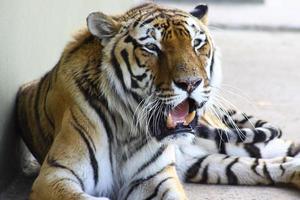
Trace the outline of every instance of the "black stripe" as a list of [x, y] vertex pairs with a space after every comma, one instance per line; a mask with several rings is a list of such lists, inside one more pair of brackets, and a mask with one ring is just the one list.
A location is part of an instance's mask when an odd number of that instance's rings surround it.
[[167, 195], [170, 190], [169, 188], [165, 190], [162, 195], [161, 200], [164, 200], [166, 195]]
[[61, 168], [69, 171], [76, 179], [79, 183], [83, 191], [85, 190], [84, 187], [84, 185], [82, 179], [80, 179], [80, 177], [71, 169], [59, 163], [53, 158], [49, 156], [47, 158], [47, 162], [49, 166], [57, 168]]
[[201, 168], [202, 162], [210, 155], [205, 155], [207, 156], [204, 156], [198, 159], [187, 171], [185, 175], [185, 178], [187, 182], [191, 179], [195, 177], [198, 173], [200, 168]]
[[[51, 184], [53, 188], [54, 187], [58, 184], [60, 183], [58, 182], [64, 182], [68, 181], [78, 184], [78, 182], [72, 179], [68, 178], [62, 178], [54, 180]], [[67, 183], [62, 183], [64, 185]], [[60, 187], [59, 184], [58, 187]]]
[[[153, 12], [154, 11], [149, 10], [148, 12], [141, 14], [142, 13], [137, 14], [140, 15], [138, 19], [137, 18], [133, 25], [133, 29], [134, 28], [141, 22], [142, 18], [143, 20], [147, 18], [151, 15], [153, 15], [152, 11]], [[141, 9], [140, 12], [142, 11]]]
[[217, 129], [217, 127], [214, 131], [215, 137], [216, 146], [218, 147], [219, 153], [224, 154], [226, 154], [226, 146], [225, 142], [228, 142], [228, 138], [226, 136], [226, 131], [222, 129]]
[[278, 129], [279, 135], [278, 133], [278, 138], [281, 138], [282, 134], [282, 130], [280, 129]]
[[281, 176], [283, 176], [285, 172], [285, 168], [281, 165], [284, 164], [286, 161], [286, 156], [284, 156], [282, 160], [282, 163], [280, 164], [280, 168], [282, 172], [281, 171]]
[[173, 35], [171, 30], [167, 30], [165, 36], [162, 37], [166, 37], [163, 39], [167, 40], [172, 38], [172, 34]]
[[175, 163], [170, 163], [170, 164], [164, 167], [155, 173], [144, 178], [138, 179], [134, 181], [130, 184], [131, 186], [131, 187], [128, 191], [124, 199], [127, 200], [131, 193], [144, 182], [149, 180], [156, 176], [162, 172], [167, 168], [173, 166], [175, 166]]
[[90, 160], [91, 165], [93, 170], [94, 177], [94, 181], [95, 185], [96, 186], [98, 182], [98, 165], [95, 155], [94, 151], [92, 149], [91, 145], [83, 132], [78, 125], [72, 122], [71, 123], [71, 124], [80, 135], [85, 143], [86, 143], [86, 145], [88, 149]]
[[188, 37], [189, 36], [189, 32], [185, 29], [181, 28], [179, 28], [177, 29], [181, 36], [187, 36]]
[[[113, 136], [112, 134], [113, 132], [111, 127], [106, 116], [105, 117], [104, 113], [109, 113], [115, 123], [115, 119], [114, 121], [113, 116], [110, 112], [108, 107], [108, 103], [105, 97], [103, 96], [98, 97], [96, 98], [91, 95], [88, 91], [83, 88], [81, 84], [77, 81], [75, 82], [82, 93], [84, 97], [89, 104], [96, 112], [99, 117], [103, 123], [107, 135], [109, 147], [109, 156], [111, 167], [113, 162], [112, 157], [112, 150]], [[105, 112], [101, 110], [101, 108], [99, 104], [101, 104], [106, 110]]]
[[164, 152], [167, 147], [167, 145], [162, 145], [154, 154], [148, 161], [141, 166], [133, 176], [133, 177], [140, 173], [142, 171], [157, 160], [160, 155]]
[[208, 183], [208, 170], [209, 164], [207, 164], [203, 170], [201, 177], [201, 181], [200, 179], [199, 183]]
[[233, 132], [237, 137], [236, 143], [243, 143], [247, 137], [247, 132], [245, 130], [241, 129], [234, 128], [236, 129], [232, 130], [232, 134]]
[[135, 38], [134, 39], [131, 35], [127, 35], [127, 36], [124, 40], [124, 42], [128, 43], [132, 43], [132, 44], [134, 47], [134, 49], [141, 46], [142, 45], [138, 43]]
[[146, 73], [144, 73], [141, 75], [134, 75], [131, 69], [131, 64], [130, 66], [129, 57], [128, 59], [129, 55], [128, 53], [124, 48], [121, 52], [121, 55], [124, 60], [126, 64], [127, 69], [129, 72], [131, 76], [131, 87], [134, 88], [138, 88], [140, 87], [136, 80], [141, 81], [147, 76]]
[[145, 35], [147, 36], [141, 37], [138, 39], [141, 41], [145, 40], [151, 37], [149, 35]]
[[238, 179], [234, 172], [233, 172], [231, 168], [233, 168], [231, 167], [239, 161], [239, 158], [235, 158], [226, 168], [226, 175], [228, 179], [228, 184], [233, 185], [237, 185], [238, 183]]
[[76, 124], [82, 131], [85, 135], [86, 136], [88, 137], [89, 141], [92, 145], [94, 151], [96, 151], [96, 147], [93, 140], [90, 135], [85, 129], [78, 121], [74, 114], [72, 108], [71, 110], [71, 115]]
[[148, 19], [143, 22], [142, 23], [139, 27], [142, 27], [150, 23], [156, 19], [156, 17], [152, 17], [154, 18], [150, 18]]
[[[139, 152], [139, 150], [140, 150], [147, 144], [148, 140], [148, 138], [146, 137], [142, 139], [137, 146], [136, 145], [134, 150], [129, 152], [129, 153], [124, 154], [124, 156], [122, 156], [124, 160], [127, 160], [131, 158], [135, 153]], [[131, 141], [127, 142], [130, 143], [130, 142]]]
[[265, 176], [270, 182], [273, 186], [274, 184], [275, 183], [270, 174], [267, 168], [267, 167], [266, 163], [264, 163], [263, 168], [263, 172]]
[[258, 158], [262, 158], [261, 157], [260, 149], [253, 144], [244, 144], [244, 147], [245, 149], [248, 153], [250, 157]]
[[264, 142], [267, 143], [272, 140], [276, 137], [278, 136], [278, 131], [277, 130], [272, 128], [268, 128], [269, 132], [270, 130], [271, 135], [267, 141]]
[[[39, 106], [41, 103], [40, 101], [42, 88], [47, 76], [47, 74], [42, 77], [42, 78], [39, 82], [37, 86], [37, 90], [35, 98], [34, 107], [34, 116], [36, 124], [36, 126], [38, 130], [38, 135], [40, 135], [43, 139], [43, 141], [40, 141], [41, 144], [44, 143], [48, 144], [43, 146], [50, 146], [50, 145], [52, 142], [50, 138], [46, 136], [43, 130], [40, 119], [40, 113]], [[39, 138], [38, 136], [37, 138]]]
[[173, 177], [168, 177], [164, 179], [158, 183], [154, 191], [149, 197], [145, 198], [145, 200], [150, 200], [156, 197], [158, 193], [160, 187], [163, 183], [172, 178]]
[[138, 105], [142, 100], [143, 100], [141, 96], [139, 96], [136, 92], [132, 91], [131, 90], [131, 95]]
[[230, 115], [228, 116], [232, 116], [236, 114], [236, 111], [232, 109], [231, 109], [226, 112]]
[[226, 154], [226, 146], [225, 142], [220, 142], [219, 145], [219, 153], [224, 154]]
[[216, 128], [214, 129], [213, 129], [215, 137], [214, 139], [217, 145], [217, 147], [220, 143], [221, 142], [223, 141], [222, 138], [223, 140], [222, 136], [224, 135], [225, 131], [226, 130]]
[[293, 157], [300, 153], [300, 145], [293, 142], [294, 143], [291, 143], [287, 151], [287, 156]]
[[212, 49], [213, 53], [210, 67], [210, 79], [212, 79], [213, 71], [214, 73], [214, 69], [215, 59], [214, 61], [215, 57], [214, 59], [215, 53]]
[[41, 92], [42, 84], [44, 83], [46, 76], [45, 74], [39, 82], [37, 86], [37, 90], [35, 98], [34, 107], [35, 115], [34, 115], [35, 117], [36, 125], [38, 129], [40, 135], [44, 135], [42, 129], [40, 122], [40, 116], [39, 112], [40, 113], [39, 109]]
[[251, 169], [256, 175], [261, 176], [257, 171], [256, 169], [259, 164], [259, 160], [260, 159], [256, 158], [255, 159], [252, 165], [251, 164]]
[[[113, 113], [111, 113], [109, 108], [107, 99], [103, 96], [102, 95], [99, 99], [99, 100], [105, 109], [106, 112], [104, 113], [109, 113], [111, 120], [114, 124], [116, 128], [117, 126], [117, 122], [115, 118]], [[112, 127], [108, 124], [107, 123], [107, 127], [110, 127], [109, 131], [110, 130], [111, 132], [109, 133], [112, 133]], [[95, 108], [98, 107], [99, 112], [102, 112], [99, 110], [101, 110], [99, 106], [100, 105], [95, 105], [94, 109]], [[94, 101], [92, 102], [97, 102], [98, 101]], [[108, 117], [104, 118], [107, 119], [107, 118]], [[109, 136], [112, 137], [112, 135]], [[96, 103], [92, 103], [94, 104]]]
[[137, 18], [133, 24], [133, 28], [135, 28], [139, 23], [142, 18], [142, 17], [141, 15], [138, 19]]
[[264, 131], [257, 129], [259, 130], [255, 129], [253, 131], [254, 135], [253, 142], [251, 143], [265, 142], [267, 137]]
[[246, 114], [242, 114], [244, 118], [245, 119], [243, 119], [239, 121], [238, 122], [238, 123], [243, 124], [247, 122], [249, 122], [250, 119], [254, 117], [252, 116], [247, 116]]
[[[113, 116], [110, 112], [108, 108], [108, 104], [106, 98], [103, 96], [96, 96], [96, 98], [94, 94], [91, 94], [89, 90], [84, 88], [83, 85], [85, 83], [81, 83], [80, 80], [75, 80], [76, 83], [78, 88], [79, 88], [83, 95], [85, 99], [89, 104], [96, 112], [99, 117], [103, 123], [107, 135], [109, 147], [109, 154], [111, 165], [112, 167], [112, 150], [111, 152], [112, 146], [113, 137], [112, 134], [112, 129], [108, 122], [107, 118], [104, 114], [104, 113], [108, 113], [112, 116]], [[119, 64], [114, 56], [112, 55], [112, 62], [116, 61], [114, 69], [118, 71], [120, 68]], [[126, 89], [124, 81], [121, 76], [121, 80], [120, 80], [123, 85], [123, 86], [126, 93]], [[103, 111], [102, 112], [101, 105], [107, 109]], [[116, 124], [114, 117], [112, 117], [112, 121]], [[112, 50], [111, 54], [114, 54], [114, 50]], [[86, 68], [90, 65], [88, 64], [87, 63]]]
[[[112, 149], [113, 137], [112, 132], [113, 134], [112, 128], [109, 123], [107, 118], [104, 114], [105, 112], [103, 112], [99, 106], [93, 101], [89, 101], [90, 105], [93, 107], [103, 123], [107, 134], [109, 147], [109, 155], [111, 166], [113, 166], [112, 163], [113, 162], [112, 157]], [[109, 111], [108, 107], [102, 106], [106, 109], [106, 113], [109, 113]], [[105, 102], [106, 101], [104, 97], [102, 97], [101, 100]], [[113, 115], [111, 114], [110, 115], [113, 119]], [[99, 101], [98, 103], [100, 103]]]
[[231, 157], [230, 155], [227, 155], [222, 159], [225, 160]]
[[208, 94], [212, 91], [210, 89], [206, 91], [203, 91], [204, 94]]
[[211, 136], [211, 132], [209, 128], [208, 127], [201, 124], [200, 123], [197, 127], [196, 125], [195, 131], [195, 135], [199, 137], [207, 139]]
[[115, 50], [116, 46], [114, 46], [111, 52], [111, 63], [115, 72], [115, 73], [123, 88], [123, 89], [125, 92], [125, 94], [128, 90], [125, 83], [123, 78], [123, 74], [119, 63], [117, 60], [117, 59], [115, 55]]
[[287, 152], [287, 156], [292, 157], [293, 156], [292, 152], [294, 144], [295, 143], [291, 143], [289, 147], [288, 148]]
[[282, 171], [281, 176], [283, 176], [285, 172], [285, 169], [282, 164], [280, 164], [280, 168]]
[[257, 120], [254, 126], [256, 127], [254, 128], [261, 127], [267, 123], [266, 121], [262, 120]]
[[51, 83], [51, 77], [49, 77], [48, 80], [47, 88], [46, 88], [44, 96], [44, 100], [43, 104], [44, 102], [43, 108], [45, 116], [50, 125], [53, 130], [54, 128], [54, 123], [51, 119], [48, 113], [46, 105], [47, 103], [47, 99], [48, 93], [50, 89]]
[[[32, 102], [33, 94], [34, 94], [34, 90], [32, 88], [28, 91], [19, 89], [17, 96], [16, 102], [17, 114], [17, 120], [16, 133], [19, 133], [24, 141], [26, 145], [35, 158], [37, 159], [40, 164], [42, 163], [44, 158], [43, 158], [35, 151], [34, 150], [34, 141], [31, 139], [33, 138], [32, 133], [32, 132], [27, 130], [31, 130], [30, 129], [28, 120], [30, 119], [26, 116], [27, 113], [22, 111], [27, 107], [26, 103], [28, 102], [28, 97], [31, 103]], [[21, 100], [22, 97], [22, 102]], [[21, 108], [22, 105], [22, 110]]]

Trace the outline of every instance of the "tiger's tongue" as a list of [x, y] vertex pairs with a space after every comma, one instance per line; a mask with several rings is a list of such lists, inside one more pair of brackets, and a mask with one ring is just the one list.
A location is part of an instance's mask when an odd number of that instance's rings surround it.
[[187, 123], [186, 121], [187, 117], [189, 114], [189, 104], [187, 100], [183, 102], [179, 104], [179, 105], [172, 109], [168, 115], [167, 120], [167, 127], [170, 128], [175, 128], [177, 124], [178, 123], [182, 123], [182, 122], [186, 124]]
[[172, 118], [175, 123], [180, 122], [184, 122], [185, 118], [188, 114], [189, 109], [189, 105], [188, 101], [185, 101], [181, 103], [172, 110], [171, 110], [170, 114]]

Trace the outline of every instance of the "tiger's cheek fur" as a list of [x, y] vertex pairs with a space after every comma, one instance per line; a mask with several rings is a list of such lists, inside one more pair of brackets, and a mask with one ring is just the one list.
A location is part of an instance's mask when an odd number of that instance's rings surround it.
[[143, 88], [147, 94], [148, 95], [152, 93], [155, 89], [155, 81], [160, 69], [158, 64], [159, 62], [157, 57], [145, 51], [140, 48], [136, 48], [133, 52], [133, 58], [136, 64], [131, 67], [133, 67], [133, 71], [137, 71], [138, 72], [144, 76], [142, 80], [142, 82], [144, 82]]

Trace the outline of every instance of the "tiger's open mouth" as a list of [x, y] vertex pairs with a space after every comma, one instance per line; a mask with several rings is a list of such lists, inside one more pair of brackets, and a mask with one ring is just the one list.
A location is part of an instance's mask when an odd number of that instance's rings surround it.
[[168, 114], [166, 121], [166, 127], [169, 129], [177, 129], [175, 128], [181, 125], [183, 126], [187, 126], [195, 119], [196, 113], [196, 108], [195, 101], [191, 99], [187, 99], [182, 102], [171, 110], [170, 111]]
[[185, 132], [193, 133], [195, 128], [197, 124], [198, 118], [197, 113], [197, 109], [202, 108], [205, 103], [205, 102], [201, 103], [200, 105], [194, 100], [190, 98], [188, 98], [179, 104], [175, 107], [168, 111], [167, 110], [166, 116], [164, 120], [161, 124], [161, 129], [162, 127], [161, 133], [157, 134], [156, 137], [158, 139], [162, 139], [166, 137], [171, 135], [175, 135], [181, 133], [187, 133]]

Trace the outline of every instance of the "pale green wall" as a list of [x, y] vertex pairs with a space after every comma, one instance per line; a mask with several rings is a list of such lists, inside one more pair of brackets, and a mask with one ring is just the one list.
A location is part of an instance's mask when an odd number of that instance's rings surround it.
[[65, 44], [71, 39], [71, 35], [79, 28], [85, 25], [86, 16], [93, 11], [101, 11], [107, 13], [115, 13], [126, 10], [133, 5], [134, 0], [1, 0], [0, 3], [0, 104], [0, 191], [14, 172], [13, 168], [17, 166], [17, 160], [14, 152], [17, 147], [17, 139], [13, 131], [14, 123], [12, 116], [13, 106], [17, 89], [21, 84], [39, 77], [53, 66], [57, 62]]

